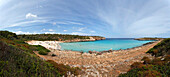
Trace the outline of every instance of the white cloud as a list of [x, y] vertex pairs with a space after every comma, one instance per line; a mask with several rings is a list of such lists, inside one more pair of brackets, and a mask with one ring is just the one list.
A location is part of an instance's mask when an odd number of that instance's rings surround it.
[[[116, 34], [120, 34], [120, 36], [124, 35], [126, 36], [130, 36], [132, 35], [133, 37], [146, 36], [151, 36], [160, 35], [165, 33], [169, 33], [170, 29], [170, 26], [166, 24], [165, 26], [164, 24], [169, 22], [170, 20], [170, 10], [166, 10], [169, 9], [170, 9], [170, 7], [167, 3], [167, 0], [161, 0], [163, 1], [155, 0], [145, 1], [139, 0], [141, 1], [136, 1], [134, 5], [130, 4], [124, 4], [124, 2], [114, 2], [113, 0], [113, 3], [117, 3], [117, 5], [111, 4], [110, 5], [110, 6], [107, 6], [107, 9], [103, 8], [105, 6], [99, 6], [98, 11], [98, 15], [99, 19], [109, 25], [108, 27], [106, 26], [104, 27], [111, 29], [109, 30]], [[155, 6], [150, 6], [150, 5], [154, 5]], [[140, 3], [143, 2], [143, 4]], [[105, 5], [104, 2], [103, 5]], [[106, 4], [108, 5], [108, 3]], [[151, 8], [148, 8], [149, 7]]]
[[42, 29], [41, 31], [46, 31], [46, 29]]
[[157, 16], [149, 16], [151, 17], [144, 18], [135, 22], [126, 29], [128, 30], [127, 33], [128, 33], [135, 36], [139, 35], [142, 36], [153, 36], [159, 34], [168, 33], [166, 32], [170, 31], [170, 27], [168, 23], [167, 22], [166, 24], [167, 20], [170, 20], [170, 19], [167, 19]]
[[63, 30], [65, 32], [68, 30]]
[[40, 31], [47, 31], [54, 32], [56, 30], [50, 29], [43, 29]]
[[63, 22], [58, 21], [56, 22], [51, 23], [54, 25], [59, 24], [70, 24], [66, 22], [61, 21]]
[[45, 34], [59, 34], [61, 33], [51, 32], [45, 32]]
[[56, 25], [56, 22], [51, 23], [54, 25]]
[[37, 18], [38, 16], [34, 14], [30, 13], [26, 14], [26, 19], [33, 18]]
[[78, 32], [73, 32], [69, 34], [76, 35], [90, 35], [90, 34]]
[[52, 22], [53, 25], [60, 24], [68, 24], [81, 25], [85, 25], [83, 24], [78, 22], [66, 21], [59, 21], [55, 22]]
[[91, 31], [89, 32], [95, 33], [95, 31]]
[[[49, 4], [42, 6], [45, 2], [41, 2], [41, 0], [33, 1], [35, 0], [27, 1], [23, 0], [19, 2], [11, 0], [0, 0], [0, 10], [4, 10], [0, 12], [0, 29], [3, 29], [13, 30], [19, 26], [25, 28], [25, 26], [30, 26], [34, 27], [35, 25], [39, 25], [39, 22], [41, 23], [41, 21], [28, 21], [30, 20], [26, 18], [36, 18], [36, 20], [41, 18], [47, 21], [44, 25], [48, 24], [55, 25], [57, 29], [58, 27], [61, 23], [61, 27], [68, 27], [76, 26], [77, 25], [81, 27], [80, 25], [86, 26], [89, 30], [91, 29], [95, 29], [97, 33], [101, 33], [110, 37], [119, 37], [133, 35], [139, 36], [152, 35], [158, 35], [162, 36], [165, 32], [166, 34], [170, 32], [170, 24], [165, 24], [170, 22], [170, 19], [166, 19], [170, 17], [170, 0], [153, 0], [145, 1], [147, 0], [131, 1], [98, 1], [97, 3], [94, 1], [86, 1], [83, 3], [80, 1], [75, 1], [77, 2], [72, 1], [71, 3], [63, 0], [62, 1], [58, 1], [58, 0], [56, 2], [53, 0], [48, 2]], [[79, 29], [78, 27], [74, 29], [78, 32], [79, 31], [85, 32], [86, 29]], [[86, 33], [89, 33], [94, 34], [92, 30]], [[39, 6], [38, 10], [35, 6]], [[46, 8], [41, 9], [40, 8], [40, 7], [44, 7]], [[8, 27], [16, 27], [14, 28], [10, 28], [8, 29]], [[39, 17], [41, 14], [43, 18]], [[45, 26], [43, 26], [38, 29], [40, 29]], [[82, 3], [81, 6], [78, 4]], [[83, 8], [86, 7], [85, 9], [80, 9]], [[18, 11], [16, 12], [14, 14], [14, 11]], [[162, 17], [157, 17], [157, 16], [161, 16]], [[78, 13], [74, 12], [78, 11]], [[91, 5], [88, 4], [90, 3]], [[54, 11], [57, 10], [59, 11]]]
[[47, 30], [53, 32], [51, 31], [56, 31], [52, 29]]
[[82, 31], [87, 28], [84, 27], [82, 28], [80, 28], [76, 31]]
[[39, 22], [44, 23], [48, 22], [45, 20], [34, 20], [32, 21], [28, 21], [17, 23], [11, 25], [5, 26], [0, 26], [0, 28], [6, 28], [11, 27], [22, 26], [30, 24]]
[[13, 33], [20, 34], [38, 34], [40, 33], [33, 32], [33, 33], [20, 31], [17, 31]]
[[[78, 35], [92, 35], [90, 34], [78, 32], [66, 33], [62, 33], [50, 32], [46, 32], [43, 34], [65, 34]], [[31, 33], [33, 32], [25, 32], [21, 31], [17, 31], [13, 33], [20, 34], [41, 34], [36, 32]], [[45, 29], [44, 29], [42, 30], [47, 30]]]
[[71, 24], [82, 25], [84, 24], [77, 22], [68, 22]]

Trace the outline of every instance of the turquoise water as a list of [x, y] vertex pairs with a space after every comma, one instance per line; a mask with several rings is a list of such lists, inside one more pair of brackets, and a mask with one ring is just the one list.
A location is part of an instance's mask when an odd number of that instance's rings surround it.
[[123, 38], [119, 39], [115, 39], [116, 38], [112, 39], [109, 39], [96, 41], [90, 42], [81, 42], [65, 43], [60, 43], [61, 49], [62, 50], [66, 50], [81, 51], [85, 52], [92, 51], [100, 51], [98, 52], [111, 49], [114, 50], [125, 49], [134, 47], [143, 45], [145, 43], [152, 42], [150, 41], [141, 41], [130, 39], [121, 39]]

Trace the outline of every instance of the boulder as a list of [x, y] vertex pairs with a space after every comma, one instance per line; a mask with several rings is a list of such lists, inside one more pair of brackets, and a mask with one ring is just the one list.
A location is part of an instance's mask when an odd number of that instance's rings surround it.
[[93, 52], [92, 51], [88, 51], [88, 53], [92, 54]]

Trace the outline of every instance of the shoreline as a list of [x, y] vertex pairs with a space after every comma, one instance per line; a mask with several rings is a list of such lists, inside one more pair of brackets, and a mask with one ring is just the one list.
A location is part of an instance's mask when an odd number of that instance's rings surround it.
[[[150, 57], [148, 58], [152, 58], [154, 57], [149, 54], [146, 54], [147, 51], [158, 43], [162, 41], [163, 40], [159, 40], [159, 41], [150, 42], [143, 44], [143, 45], [131, 48], [118, 50], [110, 50], [101, 52], [89, 53], [83, 53], [78, 51], [62, 50], [54, 49], [47, 47], [45, 47], [51, 51], [51, 52], [48, 53], [48, 55], [39, 55], [37, 50], [33, 52], [42, 59], [45, 60], [52, 60], [59, 64], [69, 65], [71, 67], [79, 67], [84, 73], [77, 77], [91, 76], [94, 77], [98, 76], [97, 77], [101, 76], [116, 77], [120, 74], [122, 73], [126, 73], [130, 68], [130, 65], [134, 63], [135, 62], [141, 62], [141, 59], [145, 56]], [[52, 54], [54, 54], [57, 56], [52, 56]], [[55, 42], [58, 43], [62, 43], [61, 41], [59, 42]]]
[[[56, 63], [68, 65], [72, 67], [78, 67], [82, 69], [85, 73], [80, 76], [81, 77], [86, 76], [90, 76], [94, 77], [99, 76], [106, 76], [106, 75], [110, 77], [114, 77], [119, 75], [120, 73], [124, 73], [128, 71], [130, 67], [130, 65], [134, 63], [135, 62], [141, 62], [141, 59], [145, 56], [151, 58], [153, 57], [149, 54], [146, 54], [146, 50], [147, 51], [161, 41], [154, 41], [156, 42], [146, 44], [142, 46], [128, 49], [124, 50], [119, 50], [112, 52], [104, 53], [99, 55], [92, 53], [93, 54], [87, 53], [83, 53], [75, 51], [63, 51], [52, 49], [49, 50], [53, 51], [48, 53], [50, 54], [46, 55], [39, 55], [37, 50], [34, 53], [45, 60], [52, 60], [56, 62]], [[57, 56], [52, 56], [50, 55], [54, 54]]]
[[61, 45], [60, 47], [59, 43], [65, 43], [78, 42], [83, 42], [92, 41], [103, 40], [107, 38], [102, 37], [104, 38], [100, 38], [88, 37], [91, 39], [76, 39], [72, 40], [58, 41], [49, 41], [51, 40], [47, 41], [40, 41], [36, 40], [26, 41], [25, 42], [31, 45], [40, 45], [48, 49], [54, 49], [61, 50]]
[[[68, 51], [74, 52], [83, 53], [81, 54], [87, 53], [99, 55], [103, 55], [101, 54], [106, 53], [117, 52], [124, 51], [137, 49], [146, 45], [151, 44], [159, 41], [152, 41], [154, 42], [150, 42], [142, 44], [142, 45], [130, 48], [122, 49], [117, 50], [113, 50], [109, 49], [111, 50], [99, 51], [101, 52], [97, 51], [90, 51], [86, 52], [80, 51], [66, 50], [62, 50], [60, 49], [57, 51], [63, 51], [70, 52]], [[63, 43], [63, 42], [62, 41], [62, 43]], [[53, 50], [53, 49], [52, 48], [52, 50]]]
[[[25, 42], [31, 45], [40, 45], [48, 49], [52, 50], [55, 49], [53, 50], [66, 51], [70, 51], [82, 53], [88, 53], [93, 54], [91, 53], [95, 54], [100, 55], [104, 53], [107, 53], [119, 51], [121, 50], [121, 51], [134, 49], [137, 48], [150, 44], [151, 44], [158, 41], [159, 40], [156, 41], [145, 43], [139, 46], [137, 46], [130, 48], [115, 50], [109, 49], [111, 50], [97, 51], [91, 50], [87, 52], [80, 51], [68, 50], [61, 50], [60, 42], [61, 43], [71, 43], [67, 41], [39, 41], [33, 40], [31, 41], [27, 41]], [[79, 42], [83, 42], [81, 41], [76, 41]]]

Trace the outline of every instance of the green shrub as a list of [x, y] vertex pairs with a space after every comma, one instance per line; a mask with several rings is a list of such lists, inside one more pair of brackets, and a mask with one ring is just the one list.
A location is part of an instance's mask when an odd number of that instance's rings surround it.
[[[24, 40], [37, 40], [42, 41], [49, 40], [53, 41], [51, 40], [62, 41], [68, 40], [79, 39], [90, 39], [89, 36], [83, 36], [75, 35], [61, 34], [34, 34], [32, 35], [18, 35], [18, 38]], [[96, 36], [91, 36], [94, 38], [102, 38], [104, 37]]]
[[66, 76], [67, 77], [67, 73], [68, 71], [75, 75], [79, 75], [81, 73], [81, 69], [77, 67], [73, 67], [73, 68], [67, 65], [61, 64], [59, 64], [51, 60], [46, 61], [48, 62], [52, 64], [53, 64], [56, 69], [61, 69], [59, 71], [61, 74]]
[[47, 55], [49, 53], [44, 51], [42, 51], [37, 52], [41, 55]]
[[52, 56], [57, 56], [54, 54], [52, 54]]
[[13, 40], [18, 38], [16, 34], [8, 31], [0, 31], [0, 36], [5, 37], [5, 38]]
[[51, 51], [49, 50], [44, 47], [40, 45], [33, 45], [36, 47], [36, 51], [40, 51], [49, 52]]
[[142, 63], [146, 64], [150, 64], [151, 62], [151, 60], [147, 57], [143, 57], [142, 61], [145, 61]]
[[[47, 55], [50, 50], [46, 49], [46, 48], [39, 45], [29, 45], [23, 41], [26, 40], [33, 40], [35, 39], [50, 40], [46, 38], [46, 36], [51, 36], [51, 35], [52, 34], [47, 35], [33, 35], [29, 36], [29, 35], [18, 36], [14, 33], [6, 31], [0, 31], [0, 77], [60, 77], [67, 74], [66, 73], [64, 70], [66, 69], [66, 71], [71, 71], [73, 74], [77, 75], [80, 70], [79, 68], [72, 68], [68, 66], [66, 66], [62, 64], [58, 66], [54, 66], [54, 65], [48, 62], [43, 61], [32, 52], [35, 51], [39, 51], [39, 54], [43, 55]], [[50, 37], [50, 39], [54, 39], [58, 38], [59, 39], [56, 35], [52, 35], [54, 37]], [[62, 70], [63, 71], [62, 74], [60, 74], [59, 70]], [[67, 37], [71, 37], [73, 36], [63, 35]], [[61, 36], [62, 38], [66, 38], [62, 35]], [[68, 38], [66, 39], [70, 39], [72, 38]]]
[[31, 54], [28, 52], [21, 50], [20, 49], [15, 47], [11, 45], [7, 45], [9, 44], [1, 41], [3, 39], [0, 39], [0, 54], [1, 52], [0, 57], [0, 77], [61, 77], [61, 74], [57, 71], [60, 69], [55, 69], [53, 65], [49, 63], [43, 61], [38, 58], [39, 57], [34, 56], [34, 54]]
[[156, 57], [153, 59], [152, 60], [147, 57], [145, 57], [141, 60], [145, 61], [143, 63], [135, 62], [135, 63], [131, 65], [131, 69], [126, 73], [124, 74], [120, 74], [119, 77], [170, 77], [170, 62], [169, 64], [170, 58], [170, 38], [166, 38], [168, 39], [165, 39], [161, 42], [156, 45], [147, 52], [148, 53], [152, 54], [152, 55]]

